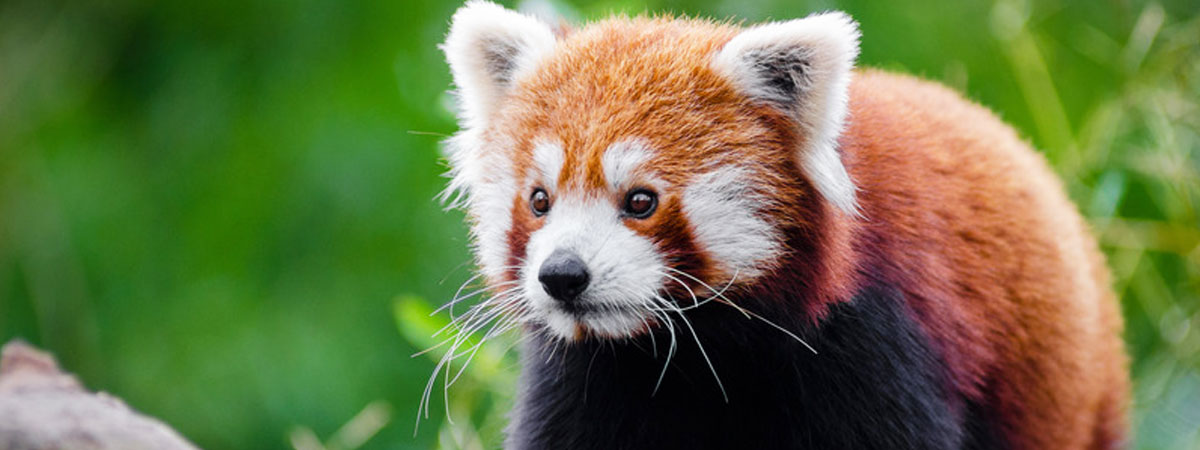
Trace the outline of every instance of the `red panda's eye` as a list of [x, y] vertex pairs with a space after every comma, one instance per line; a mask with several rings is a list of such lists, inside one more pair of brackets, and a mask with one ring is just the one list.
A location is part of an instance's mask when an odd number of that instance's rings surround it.
[[541, 216], [547, 213], [550, 208], [550, 199], [546, 191], [540, 188], [536, 188], [530, 198], [530, 206], [535, 216]]
[[627, 195], [623, 211], [626, 216], [641, 219], [649, 217], [654, 211], [657, 205], [657, 198], [654, 192], [643, 189], [638, 189], [631, 192]]

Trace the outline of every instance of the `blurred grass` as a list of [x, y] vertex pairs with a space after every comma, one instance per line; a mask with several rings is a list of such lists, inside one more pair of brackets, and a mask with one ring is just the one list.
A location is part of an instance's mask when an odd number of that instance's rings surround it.
[[[449, 297], [470, 274], [461, 214], [443, 213], [432, 199], [442, 186], [436, 142], [456, 129], [444, 97], [450, 79], [436, 47], [457, 4], [428, 1], [348, 2], [334, 0], [173, 2], [0, 0], [0, 340], [20, 336], [54, 351], [92, 387], [109, 391], [170, 423], [205, 448], [495, 448], [511, 394], [512, 356], [476, 363], [451, 395], [451, 426], [438, 397], [414, 438], [416, 406], [434, 363], [428, 356], [410, 358], [444, 317], [416, 318]], [[1200, 447], [1200, 228], [1196, 205], [1200, 190], [1200, 5], [1193, 1], [1028, 2], [1007, 0], [920, 4], [765, 0], [615, 1], [523, 4], [588, 20], [616, 12], [666, 11], [756, 21], [796, 17], [815, 10], [843, 8], [859, 20], [864, 31], [862, 63], [940, 80], [998, 112], [1048, 156], [1100, 237], [1122, 299], [1137, 388], [1137, 449], [1188, 449]]]

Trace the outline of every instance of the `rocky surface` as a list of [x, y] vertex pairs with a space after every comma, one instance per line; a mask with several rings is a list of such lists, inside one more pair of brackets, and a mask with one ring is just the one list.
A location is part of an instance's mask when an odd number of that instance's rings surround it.
[[0, 450], [117, 449], [137, 450], [144, 449], [179, 450], [197, 448], [175, 431], [158, 420], [138, 414], [119, 399], [105, 393], [91, 393], [72, 375], [62, 372], [52, 356], [20, 341], [14, 341], [5, 345], [0, 352]]

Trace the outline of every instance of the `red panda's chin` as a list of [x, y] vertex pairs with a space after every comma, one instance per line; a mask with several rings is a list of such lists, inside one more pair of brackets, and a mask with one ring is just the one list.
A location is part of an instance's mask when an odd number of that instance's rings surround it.
[[545, 312], [543, 320], [550, 334], [567, 341], [577, 341], [594, 338], [603, 339], [624, 339], [638, 336], [649, 332], [657, 322], [652, 318], [631, 309], [616, 311], [605, 311], [593, 310], [585, 313], [571, 312], [557, 308]]

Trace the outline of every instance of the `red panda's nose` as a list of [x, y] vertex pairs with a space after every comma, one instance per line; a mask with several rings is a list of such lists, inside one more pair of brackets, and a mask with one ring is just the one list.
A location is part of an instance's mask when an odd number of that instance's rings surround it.
[[575, 300], [586, 288], [590, 280], [586, 265], [575, 253], [562, 249], [557, 249], [543, 262], [538, 273], [538, 279], [546, 293], [556, 300], [563, 302], [570, 302]]

